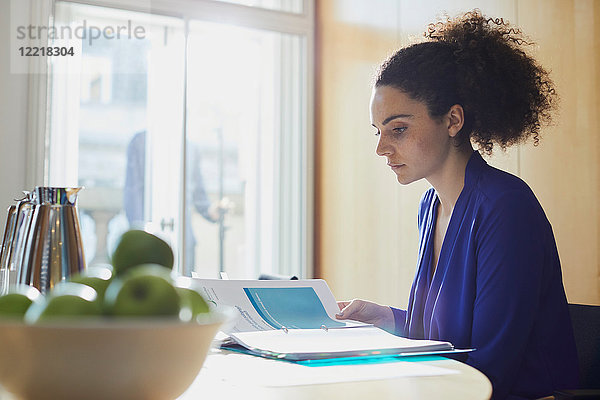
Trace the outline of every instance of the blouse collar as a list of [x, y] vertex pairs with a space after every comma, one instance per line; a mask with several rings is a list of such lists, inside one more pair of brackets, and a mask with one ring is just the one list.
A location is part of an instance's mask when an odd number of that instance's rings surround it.
[[471, 155], [466, 167], [465, 174], [465, 186], [469, 186], [475, 183], [480, 172], [483, 168], [487, 166], [487, 162], [483, 159], [478, 151], [474, 150]]

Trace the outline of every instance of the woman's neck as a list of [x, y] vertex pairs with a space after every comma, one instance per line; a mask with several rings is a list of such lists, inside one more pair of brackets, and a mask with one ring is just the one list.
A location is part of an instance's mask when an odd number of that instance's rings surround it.
[[433, 186], [437, 193], [440, 201], [440, 208], [438, 211], [438, 215], [449, 217], [452, 213], [453, 209], [464, 186], [466, 166], [472, 154], [473, 150], [470, 145], [464, 145], [451, 152], [440, 170], [435, 174], [427, 178], [428, 182]]

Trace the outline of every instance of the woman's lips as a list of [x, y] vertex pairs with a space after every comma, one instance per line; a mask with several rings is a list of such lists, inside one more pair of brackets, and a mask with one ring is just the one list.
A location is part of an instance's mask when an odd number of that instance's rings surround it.
[[389, 166], [394, 170], [398, 169], [405, 165], [406, 164], [398, 164], [388, 163]]

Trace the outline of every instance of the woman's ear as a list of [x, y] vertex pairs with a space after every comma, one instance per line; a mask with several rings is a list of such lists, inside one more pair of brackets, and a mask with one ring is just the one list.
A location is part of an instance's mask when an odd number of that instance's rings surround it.
[[462, 128], [464, 124], [464, 111], [461, 105], [457, 104], [451, 106], [447, 114], [447, 126], [448, 132], [450, 137], [455, 137], [459, 133]]

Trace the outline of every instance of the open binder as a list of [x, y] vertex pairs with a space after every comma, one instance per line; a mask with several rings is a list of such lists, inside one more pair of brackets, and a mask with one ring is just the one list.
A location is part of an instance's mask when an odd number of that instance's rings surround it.
[[239, 314], [236, 324], [224, 330], [229, 337], [220, 345], [224, 348], [264, 357], [292, 361], [318, 360], [345, 357], [374, 357], [442, 354], [462, 352], [465, 350], [455, 350], [452, 344], [448, 342], [429, 340], [416, 340], [396, 336], [372, 325], [351, 321], [336, 320], [334, 316], [340, 309], [325, 281], [317, 279], [311, 280], [276, 281], [195, 279], [205, 298], [216, 307], [227, 306], [235, 308]]

